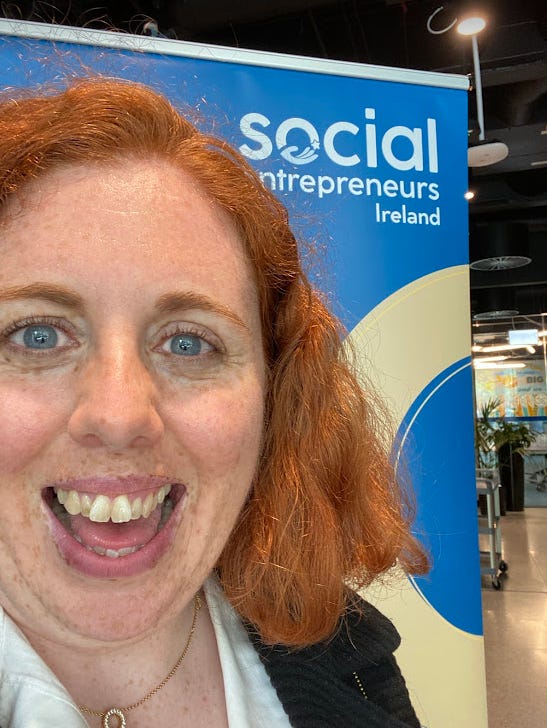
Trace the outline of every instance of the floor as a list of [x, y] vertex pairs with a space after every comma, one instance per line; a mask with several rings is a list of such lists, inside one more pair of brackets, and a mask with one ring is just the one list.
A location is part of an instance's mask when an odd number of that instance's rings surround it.
[[509, 566], [506, 574], [501, 578], [502, 588], [498, 591], [492, 588], [490, 577], [483, 578], [483, 612], [486, 659], [489, 728], [545, 728], [547, 724], [547, 508], [530, 507], [521, 512], [509, 512], [501, 518], [503, 557]]

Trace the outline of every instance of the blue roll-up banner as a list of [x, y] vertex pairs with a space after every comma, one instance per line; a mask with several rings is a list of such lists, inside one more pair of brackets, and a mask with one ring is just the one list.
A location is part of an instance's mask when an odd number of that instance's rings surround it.
[[399, 429], [395, 457], [404, 461], [417, 493], [417, 534], [431, 552], [433, 568], [428, 576], [414, 580], [401, 576], [367, 590], [367, 597], [395, 622], [403, 638], [397, 655], [423, 726], [430, 728], [487, 727], [473, 444], [469, 328], [467, 204], [464, 197], [467, 185], [467, 79], [456, 76], [262, 53], [103, 32], [5, 20], [0, 21], [0, 64], [3, 86], [26, 86], [54, 82], [92, 72], [133, 79], [154, 86], [184, 108], [191, 108], [199, 126], [225, 137], [242, 152], [287, 206], [298, 234], [322, 243], [321, 280], [346, 326], [364, 372], [389, 401]]

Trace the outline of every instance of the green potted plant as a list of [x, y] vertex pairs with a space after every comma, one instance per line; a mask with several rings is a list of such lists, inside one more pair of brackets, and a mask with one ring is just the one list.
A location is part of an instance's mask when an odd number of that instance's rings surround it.
[[495, 431], [491, 421], [501, 404], [501, 400], [496, 398], [491, 398], [481, 405], [479, 416], [475, 420], [475, 445], [476, 467], [481, 470], [491, 470], [497, 467], [495, 451], [495, 446], [493, 434]]
[[480, 470], [492, 470], [498, 468], [500, 481], [502, 488], [500, 494], [500, 505], [502, 514], [507, 510], [524, 510], [524, 456], [537, 435], [524, 424], [509, 422], [505, 418], [496, 416], [502, 401], [496, 398], [491, 398], [481, 406], [479, 415], [475, 421], [475, 433], [476, 467]]
[[[502, 400], [493, 397], [481, 405], [478, 415], [475, 419], [475, 462], [478, 476], [496, 480], [498, 468], [498, 459], [493, 437], [495, 429], [492, 422], [498, 411]], [[504, 488], [499, 489], [500, 514], [505, 515], [506, 509]], [[487, 513], [486, 495], [479, 495], [479, 502], [480, 511], [483, 516]]]
[[500, 418], [493, 432], [493, 438], [494, 446], [498, 455], [499, 472], [500, 480], [505, 492], [506, 506], [507, 510], [520, 511], [524, 510], [524, 456], [531, 444], [535, 441], [537, 434], [532, 431], [523, 423], [508, 422], [505, 418]]

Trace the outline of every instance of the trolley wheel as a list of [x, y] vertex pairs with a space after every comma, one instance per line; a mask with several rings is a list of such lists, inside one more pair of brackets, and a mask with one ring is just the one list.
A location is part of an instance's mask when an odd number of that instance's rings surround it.
[[498, 577], [492, 577], [492, 587], [496, 590], [500, 590], [502, 586], [502, 585]]
[[503, 560], [502, 559], [499, 563], [498, 567], [500, 572], [505, 573], [508, 569], [508, 563]]

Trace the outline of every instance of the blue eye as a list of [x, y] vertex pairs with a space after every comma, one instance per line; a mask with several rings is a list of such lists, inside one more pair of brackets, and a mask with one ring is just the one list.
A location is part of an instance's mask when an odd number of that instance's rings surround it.
[[39, 355], [42, 351], [44, 355], [49, 353], [54, 354], [64, 351], [75, 344], [74, 338], [66, 333], [65, 326], [60, 323], [58, 325], [52, 321], [44, 320], [36, 320], [30, 318], [26, 320], [14, 322], [1, 336], [18, 350], [29, 355]]
[[221, 346], [216, 343], [216, 337], [208, 329], [199, 327], [195, 323], [183, 322], [175, 322], [164, 329], [162, 340], [157, 350], [169, 355], [175, 355], [179, 363], [184, 359], [188, 360], [187, 365], [194, 364], [202, 366], [211, 364], [215, 355], [219, 353]]
[[170, 351], [175, 354], [185, 356], [197, 356], [203, 353], [203, 350], [210, 346], [199, 337], [195, 335], [187, 333], [183, 333], [172, 337], [170, 341]]
[[56, 347], [59, 338], [56, 329], [52, 326], [43, 324], [30, 326], [23, 330], [23, 342], [26, 347], [33, 349], [51, 349]]

